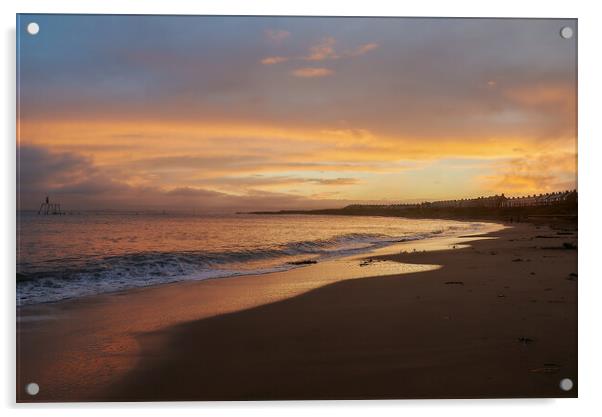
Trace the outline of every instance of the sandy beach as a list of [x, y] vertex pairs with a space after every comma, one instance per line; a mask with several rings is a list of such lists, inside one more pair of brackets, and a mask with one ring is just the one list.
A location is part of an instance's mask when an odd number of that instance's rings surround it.
[[[476, 236], [431, 239], [397, 244], [371, 254], [324, 262], [285, 272], [171, 284], [19, 308], [17, 312], [17, 402], [121, 400], [126, 401], [181, 400], [326, 399], [524, 397], [577, 397], [577, 267], [576, 232], [523, 223], [504, 228], [493, 224], [489, 233]], [[37, 397], [29, 397], [22, 388], [31, 381], [42, 387]], [[567, 393], [559, 389], [559, 381], [567, 376], [575, 382], [574, 389]]]

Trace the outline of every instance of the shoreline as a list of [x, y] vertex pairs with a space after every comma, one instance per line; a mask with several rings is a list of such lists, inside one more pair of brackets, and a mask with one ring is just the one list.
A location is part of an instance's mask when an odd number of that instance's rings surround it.
[[[37, 397], [29, 398], [18, 388], [17, 399], [21, 402], [96, 400], [111, 399], [133, 400], [156, 399], [177, 399], [173, 397], [147, 397], [144, 393], [126, 387], [132, 375], [158, 368], [159, 364], [149, 360], [158, 353], [166, 358], [173, 358], [173, 347], [169, 344], [183, 327], [196, 325], [201, 322], [226, 320], [230, 317], [249, 314], [255, 310], [290, 303], [339, 284], [387, 280], [393, 277], [427, 277], [440, 269], [439, 262], [426, 262], [430, 256], [439, 253], [454, 253], [486, 243], [495, 245], [496, 239], [485, 239], [481, 236], [446, 238], [437, 237], [421, 241], [406, 242], [382, 248], [373, 254], [363, 254], [276, 273], [209, 280], [171, 283], [153, 287], [140, 288], [88, 298], [85, 303], [80, 300], [70, 300], [42, 305], [20, 307], [22, 312], [34, 319], [19, 322], [17, 326], [19, 358], [17, 388], [30, 381], [40, 382], [42, 389]], [[196, 399], [245, 399], [238, 396], [210, 395]], [[289, 398], [281, 395], [258, 395], [257, 398]], [[512, 230], [521, 229], [535, 230], [535, 226], [518, 225]], [[393, 247], [398, 252], [403, 248], [412, 253], [402, 254], [389, 253]], [[362, 260], [367, 258], [374, 259], [361, 267]], [[107, 390], [107, 386], [122, 387], [121, 390]], [[41, 355], [36, 346], [45, 346]], [[497, 235], [506, 233], [505, 229], [492, 234]], [[447, 264], [455, 258], [447, 256]], [[280, 340], [274, 340], [274, 345], [278, 347]], [[141, 381], [153, 376], [144, 375]], [[456, 250], [447, 250], [456, 245]]]
[[[257, 276], [275, 273], [281, 273], [319, 263], [329, 262], [335, 260], [367, 255], [375, 251], [385, 250], [400, 243], [419, 241], [433, 239], [442, 237], [433, 232], [432, 236], [421, 239], [407, 239], [402, 238], [398, 241], [374, 243], [374, 246], [354, 250], [350, 250], [350, 253], [333, 255], [320, 259], [310, 261], [304, 260], [293, 262], [289, 262], [264, 270], [237, 271], [209, 277], [202, 277], [182, 276], [178, 277], [172, 281], [151, 283], [147, 285], [134, 286], [101, 292], [89, 294], [70, 296], [54, 300], [42, 301], [17, 305], [17, 311], [24, 308], [32, 307], [54, 303], [68, 302], [87, 299], [91, 297], [96, 297], [105, 295], [116, 294], [162, 286], [188, 282], [197, 282], [216, 279], [227, 279], [239, 277], [244, 277]], [[498, 223], [492, 221], [478, 220], [469, 220], [450, 219], [448, 220], [463, 223], [479, 223], [485, 225], [486, 228]], [[22, 280], [17, 272], [17, 281]], [[375, 215], [370, 217], [387, 217]], [[407, 220], [411, 220], [411, 218], [401, 218]]]

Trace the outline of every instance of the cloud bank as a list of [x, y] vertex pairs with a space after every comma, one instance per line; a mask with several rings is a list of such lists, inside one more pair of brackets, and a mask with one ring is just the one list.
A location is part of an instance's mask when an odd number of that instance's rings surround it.
[[224, 207], [282, 207], [340, 205], [350, 201], [398, 201], [466, 197], [503, 192], [518, 195], [576, 187], [576, 43], [559, 37], [557, 27], [576, 24], [573, 20], [517, 19], [437, 19], [209, 17], [34, 15], [46, 31], [42, 49], [33, 36], [20, 39], [19, 105], [20, 189], [23, 207], [34, 208], [47, 193], [57, 194], [72, 207], [154, 205]]

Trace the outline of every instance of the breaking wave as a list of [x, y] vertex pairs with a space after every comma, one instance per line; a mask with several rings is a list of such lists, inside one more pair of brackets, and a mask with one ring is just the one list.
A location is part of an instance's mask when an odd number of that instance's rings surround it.
[[[34, 304], [64, 299], [186, 280], [199, 280], [280, 271], [295, 268], [301, 265], [368, 251], [396, 243], [428, 238], [457, 230], [455, 225], [442, 230], [399, 236], [391, 236], [383, 234], [351, 233], [335, 236], [329, 239], [295, 241], [276, 246], [249, 250], [225, 251], [181, 251], [167, 252], [155, 251], [107, 256], [53, 259], [38, 263], [20, 263], [17, 281], [17, 305]], [[479, 224], [472, 224], [462, 230], [478, 228]]]

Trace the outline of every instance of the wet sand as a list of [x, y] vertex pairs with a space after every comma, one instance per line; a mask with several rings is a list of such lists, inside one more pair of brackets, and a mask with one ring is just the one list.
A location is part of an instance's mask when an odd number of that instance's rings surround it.
[[[576, 235], [522, 223], [484, 237], [444, 238], [398, 244], [370, 255], [326, 262], [281, 273], [173, 284], [18, 309], [18, 401], [98, 401], [305, 399], [520, 397], [576, 397], [577, 386], [567, 393], [559, 389], [560, 378], [569, 377], [577, 381], [577, 276], [577, 250], [563, 247], [564, 242], [576, 243]], [[28, 397], [21, 388], [30, 381], [38, 382], [42, 388], [37, 397]]]

